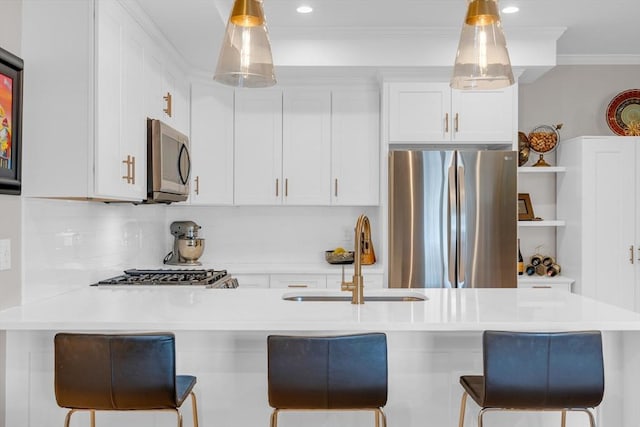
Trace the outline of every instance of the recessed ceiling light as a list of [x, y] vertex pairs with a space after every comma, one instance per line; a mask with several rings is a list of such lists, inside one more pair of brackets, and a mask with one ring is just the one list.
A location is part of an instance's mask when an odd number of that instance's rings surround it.
[[305, 5], [301, 6], [300, 6], [295, 10], [299, 13], [304, 14], [311, 13], [313, 10], [313, 8], [309, 6]]
[[508, 6], [502, 9], [502, 11], [503, 13], [508, 14], [515, 13], [519, 11], [519, 8], [516, 6]]

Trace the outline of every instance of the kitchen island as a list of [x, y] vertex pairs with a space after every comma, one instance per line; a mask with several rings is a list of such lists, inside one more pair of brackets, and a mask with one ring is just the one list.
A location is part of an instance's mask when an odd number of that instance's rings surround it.
[[[95, 288], [82, 289], [0, 312], [0, 329], [6, 332], [6, 375], [7, 389], [5, 425], [13, 427], [62, 426], [65, 410], [57, 407], [53, 392], [53, 336], [60, 331], [173, 331], [176, 335], [178, 373], [196, 374], [201, 426], [250, 426], [268, 424], [266, 337], [270, 334], [340, 334], [377, 331], [387, 333], [389, 353], [389, 400], [385, 409], [390, 425], [406, 427], [457, 425], [459, 399], [462, 391], [457, 378], [462, 374], [482, 373], [481, 334], [483, 330], [542, 331], [603, 330], [606, 377], [605, 399], [597, 412], [600, 427], [635, 426], [640, 418], [640, 407], [633, 402], [634, 386], [640, 379], [640, 315], [567, 292], [542, 289], [429, 289], [409, 291], [426, 296], [426, 301], [406, 302], [368, 302], [362, 305], [339, 302], [286, 301], [281, 298], [293, 291], [278, 289], [209, 289], [190, 287], [147, 287]], [[373, 425], [372, 415], [364, 413], [285, 413], [280, 419], [280, 426], [309, 425]], [[166, 413], [102, 413], [97, 414], [98, 425], [175, 426], [175, 417]], [[553, 426], [561, 421], [559, 414], [504, 413], [489, 415], [487, 423], [493, 426], [536, 426], [548, 418]], [[586, 425], [587, 420], [583, 413], [569, 417], [568, 426]], [[408, 290], [390, 289], [365, 292], [365, 294], [397, 295]], [[88, 425], [88, 415], [78, 414], [71, 425]], [[466, 426], [475, 425], [474, 405], [470, 405]], [[190, 425], [190, 412], [184, 410], [185, 426]], [[302, 290], [295, 293], [310, 294], [319, 292]]]

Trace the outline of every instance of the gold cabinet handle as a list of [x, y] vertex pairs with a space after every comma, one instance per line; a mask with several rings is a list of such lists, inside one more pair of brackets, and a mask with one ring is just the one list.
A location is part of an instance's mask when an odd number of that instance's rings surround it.
[[127, 184], [135, 184], [135, 157], [128, 155], [127, 154], [127, 159], [122, 161], [122, 163], [127, 165], [127, 171], [125, 176], [122, 176], [122, 179], [125, 179], [127, 182]]
[[459, 115], [460, 114], [456, 113], [455, 118], [455, 129], [454, 127], [455, 132], [458, 132], [459, 130]]
[[278, 197], [279, 195], [279, 180], [280, 179], [276, 178], [275, 185], [275, 196]]
[[304, 284], [291, 284], [287, 286], [289, 287], [287, 288], [308, 288], [308, 285]]
[[634, 247], [632, 244], [629, 248], [630, 252], [630, 258], [629, 260], [631, 264], [634, 264]]
[[338, 197], [338, 180], [336, 177], [335, 182], [335, 186], [334, 193], [335, 197]]
[[195, 179], [195, 194], [198, 195], [199, 195], [199, 176], [196, 176]]
[[449, 131], [449, 115], [447, 112], [445, 115], [445, 133], [448, 133]]
[[166, 96], [163, 96], [163, 99], [166, 103], [166, 107], [162, 110], [170, 117], [172, 117], [172, 96], [170, 92], [167, 92]]
[[288, 197], [288, 178], [286, 178], [285, 181], [285, 197]]
[[135, 156], [131, 156], [131, 167], [132, 171], [131, 178], [131, 184], [134, 185], [135, 185], [136, 175], [136, 165]]
[[536, 285], [532, 286], [532, 288], [537, 289], [548, 289], [552, 288], [552, 286], [546, 285]]

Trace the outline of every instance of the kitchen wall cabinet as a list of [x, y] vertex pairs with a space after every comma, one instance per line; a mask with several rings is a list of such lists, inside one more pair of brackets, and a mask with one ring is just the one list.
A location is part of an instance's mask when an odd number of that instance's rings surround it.
[[268, 90], [253, 91], [248, 90], [237, 90], [235, 94], [234, 149], [234, 201], [236, 205], [276, 205], [282, 203], [282, 92], [278, 90]]
[[26, 125], [23, 130], [24, 142], [23, 194], [28, 196], [126, 201], [140, 201], [146, 199], [146, 118], [148, 114], [145, 87], [150, 74], [146, 59], [149, 53], [160, 47], [124, 7], [121, 2], [114, 0], [76, 2], [52, 0], [45, 2], [24, 2], [23, 7], [23, 41], [22, 56], [29, 67], [24, 86], [24, 116]]
[[145, 82], [145, 105], [148, 117], [160, 120], [186, 134], [189, 134], [189, 92], [188, 83], [181, 72], [175, 69], [159, 49], [149, 49], [145, 56], [146, 75]]
[[237, 90], [235, 94], [234, 189], [234, 205], [313, 205], [317, 206], [336, 205], [352, 206], [359, 205], [377, 205], [379, 201], [379, 96], [376, 90], [337, 90], [310, 88], [286, 88], [282, 90]]
[[640, 310], [638, 284], [640, 280], [640, 221], [637, 216], [640, 211], [640, 138], [628, 137], [581, 137], [561, 142], [558, 149], [558, 163], [568, 170], [557, 178], [557, 204], [558, 216], [566, 220], [566, 226], [558, 230], [558, 257], [562, 259], [563, 273], [575, 278], [575, 292], [628, 309]]
[[388, 83], [389, 96], [388, 101], [389, 143], [432, 143], [513, 144], [517, 134], [517, 86], [494, 90], [452, 90], [447, 83], [401, 82]]
[[289, 205], [328, 205], [330, 197], [330, 91], [290, 90], [280, 91], [236, 91], [235, 118], [235, 149], [234, 192], [235, 204], [264, 205], [284, 204]]
[[364, 205], [373, 206], [379, 204], [379, 182], [380, 160], [379, 129], [379, 94], [377, 90], [341, 90], [332, 92], [331, 131], [331, 172], [332, 178], [331, 205]]
[[190, 203], [194, 205], [233, 205], [233, 169], [234, 127], [233, 123], [234, 97], [234, 91], [221, 85], [216, 85], [201, 83], [193, 83], [191, 91], [191, 107], [192, 121], [190, 142], [192, 167], [190, 191]]

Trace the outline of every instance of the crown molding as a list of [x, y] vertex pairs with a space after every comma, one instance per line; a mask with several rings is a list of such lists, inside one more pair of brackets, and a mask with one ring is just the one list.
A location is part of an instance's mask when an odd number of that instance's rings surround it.
[[557, 55], [557, 64], [560, 65], [640, 65], [640, 55], [623, 54], [619, 55]]

